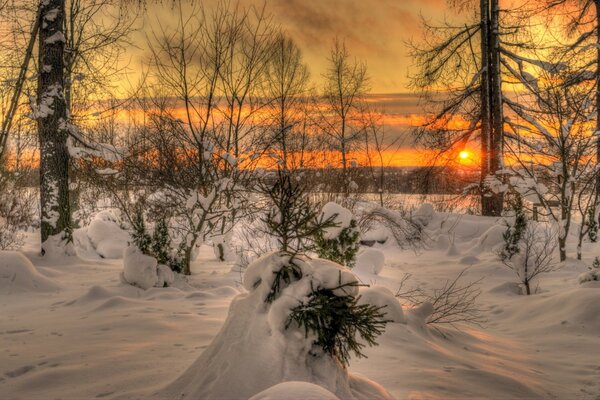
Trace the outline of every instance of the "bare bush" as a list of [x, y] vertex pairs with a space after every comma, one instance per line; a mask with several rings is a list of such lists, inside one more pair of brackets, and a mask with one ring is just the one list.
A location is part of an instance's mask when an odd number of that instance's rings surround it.
[[519, 252], [510, 259], [503, 260], [503, 264], [515, 272], [519, 282], [525, 289], [527, 296], [532, 293], [531, 286], [532, 282], [541, 274], [553, 271], [558, 267], [554, 260], [554, 254], [557, 244], [557, 235], [555, 231], [545, 228], [543, 228], [536, 224], [529, 224], [527, 228], [522, 235], [519, 247]]
[[11, 250], [20, 247], [23, 243], [24, 235], [21, 231], [28, 228], [32, 224], [35, 214], [34, 208], [30, 204], [35, 204], [34, 200], [35, 194], [25, 188], [19, 187], [11, 177], [0, 172], [0, 250]]
[[465, 283], [460, 282], [467, 269], [463, 269], [455, 278], [446, 281], [441, 287], [428, 290], [422, 288], [406, 289], [405, 286], [411, 275], [405, 275], [396, 294], [397, 297], [405, 301], [412, 306], [419, 306], [429, 302], [432, 306], [433, 310], [426, 321], [427, 324], [438, 325], [449, 325], [456, 328], [456, 324], [465, 323], [480, 326], [486, 321], [482, 314], [483, 309], [479, 307], [477, 301], [481, 291], [478, 286], [482, 279]]
[[425, 235], [423, 231], [423, 226], [412, 220], [408, 214], [402, 211], [394, 211], [381, 207], [377, 206], [366, 211], [360, 218], [359, 225], [361, 232], [369, 231], [375, 224], [380, 224], [389, 229], [397, 245], [402, 248], [410, 248], [414, 250], [418, 250], [422, 248], [424, 244]]

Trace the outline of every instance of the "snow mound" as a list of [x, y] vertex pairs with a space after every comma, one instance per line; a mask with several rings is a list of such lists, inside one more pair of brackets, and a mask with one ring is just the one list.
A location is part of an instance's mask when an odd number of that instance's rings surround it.
[[278, 384], [267, 389], [251, 397], [249, 400], [339, 400], [339, 398], [329, 391], [320, 386], [305, 382], [291, 381]]
[[[248, 266], [242, 283], [248, 292], [239, 295], [232, 300], [227, 318], [220, 331], [196, 361], [177, 379], [155, 395], [155, 399], [176, 398], [205, 399], [247, 399], [258, 394], [262, 396], [285, 393], [288, 385], [276, 389], [271, 387], [284, 382], [300, 381], [315, 384], [329, 391], [341, 399], [391, 399], [390, 395], [381, 387], [365, 378], [354, 376], [335, 359], [324, 353], [320, 347], [314, 345], [315, 336], [311, 333], [306, 334], [303, 328], [286, 325], [290, 310], [305, 301], [313, 289], [332, 289], [335, 296], [358, 295], [357, 280], [350, 271], [330, 261], [295, 257], [280, 253], [272, 253], [263, 256]], [[264, 301], [270, 293], [276, 273], [292, 262], [301, 272], [301, 279], [292, 282], [282, 289], [271, 303]], [[351, 286], [340, 287], [346, 283]], [[286, 398], [291, 398], [288, 392]], [[301, 398], [306, 398], [303, 392]]]
[[353, 215], [351, 211], [334, 202], [329, 202], [323, 207], [321, 217], [323, 221], [333, 218], [333, 222], [337, 225], [325, 229], [324, 234], [324, 238], [329, 240], [336, 239], [340, 234], [343, 229], [350, 227], [353, 217]]
[[152, 287], [162, 287], [173, 283], [175, 278], [174, 274], [167, 266], [159, 265], [155, 258], [144, 254], [135, 246], [130, 246], [125, 250], [124, 264], [124, 268], [122, 276], [125, 282], [139, 287], [143, 289], [148, 289]]
[[123, 257], [124, 250], [127, 248], [130, 237], [129, 233], [121, 228], [119, 224], [120, 218], [111, 210], [104, 210], [95, 215], [88, 227], [80, 230], [88, 240], [92, 251], [96, 252], [101, 258], [112, 259], [119, 259]]
[[383, 270], [385, 262], [385, 257], [384, 253], [380, 250], [371, 248], [367, 248], [360, 252], [357, 257], [355, 269], [377, 275]]
[[486, 251], [493, 251], [497, 249], [504, 242], [503, 235], [506, 230], [506, 226], [496, 224], [487, 229], [481, 236], [477, 241], [477, 243], [473, 250]]
[[51, 279], [41, 274], [31, 262], [22, 253], [15, 251], [0, 251], [0, 291], [4, 293], [45, 292], [55, 291], [60, 289], [60, 285]]
[[402, 307], [392, 292], [387, 288], [380, 286], [371, 286], [360, 291], [361, 296], [358, 302], [360, 304], [370, 304], [379, 307], [383, 307], [381, 311], [385, 313], [385, 318], [395, 323], [406, 323], [406, 319]]
[[423, 203], [419, 208], [412, 216], [412, 220], [419, 225], [424, 227], [429, 225], [429, 224], [434, 217], [435, 213], [433, 205], [429, 203]]
[[600, 335], [600, 292], [597, 288], [589, 287], [577, 287], [577, 288], [546, 296], [538, 295], [528, 296], [527, 302], [523, 302], [523, 306], [518, 309], [511, 318], [511, 323], [520, 324], [514, 326], [529, 326], [534, 327], [544, 333], [557, 329], [562, 330], [574, 329], [578, 326], [585, 326], [588, 331]]
[[511, 295], [521, 295], [522, 293], [522, 289], [519, 283], [513, 282], [505, 282], [501, 284], [496, 286], [489, 290], [490, 293], [506, 294]]

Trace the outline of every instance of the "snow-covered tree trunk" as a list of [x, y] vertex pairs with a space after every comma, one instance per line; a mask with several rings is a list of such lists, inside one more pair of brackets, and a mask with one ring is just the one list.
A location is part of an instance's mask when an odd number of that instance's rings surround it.
[[37, 95], [37, 103], [35, 107], [35, 114], [37, 119], [40, 150], [40, 189], [42, 254], [47, 251], [46, 245], [49, 238], [56, 237], [58, 242], [65, 244], [72, 242], [68, 184], [69, 155], [67, 145], [68, 131], [67, 112], [64, 94], [64, 53], [65, 37], [63, 32], [65, 0], [41, 0], [40, 5], [41, 24], [39, 31], [39, 71]]
[[[489, 61], [490, 72], [489, 76], [490, 82], [491, 109], [492, 125], [490, 140], [489, 162], [490, 168], [489, 174], [493, 176], [503, 169], [504, 139], [504, 125], [502, 91], [502, 79], [500, 65], [499, 14], [499, 0], [491, 0], [489, 49], [490, 63]], [[492, 192], [489, 201], [489, 213], [485, 215], [500, 216], [502, 212], [504, 195], [502, 192]]]

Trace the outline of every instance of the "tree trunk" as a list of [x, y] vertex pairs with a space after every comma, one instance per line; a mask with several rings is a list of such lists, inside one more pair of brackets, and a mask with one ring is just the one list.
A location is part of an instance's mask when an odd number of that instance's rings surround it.
[[40, 3], [41, 24], [39, 30], [39, 71], [36, 114], [40, 149], [40, 189], [42, 254], [47, 252], [48, 238], [59, 235], [57, 242], [66, 245], [72, 241], [68, 184], [69, 155], [67, 146], [68, 130], [67, 112], [64, 94], [64, 51], [65, 39], [63, 31], [65, 12], [65, 0], [45, 0]]
[[[596, 142], [596, 164], [600, 166], [600, 94], [600, 0], [595, 0], [596, 20], [596, 33], [597, 49], [596, 72]], [[596, 178], [596, 204], [600, 204], [600, 174], [598, 174]], [[598, 222], [600, 225], [600, 214], [598, 217]]]
[[[489, 175], [496, 176], [496, 179], [503, 180], [503, 177], [497, 173], [503, 169], [504, 134], [503, 130], [504, 126], [503, 111], [502, 86], [500, 66], [499, 35], [499, 0], [491, 0], [491, 27], [489, 32], [490, 36], [489, 44], [490, 46], [490, 74], [489, 74], [491, 90], [490, 89], [492, 128], [491, 130], [489, 159], [490, 167]], [[502, 212], [504, 196], [503, 192], [491, 193], [490, 202], [490, 215], [495, 216], [500, 216]]]
[[489, 60], [489, 0], [480, 0], [480, 12], [481, 18], [480, 25], [481, 55], [480, 100], [481, 126], [480, 140], [481, 144], [480, 169], [481, 199], [482, 215], [490, 215], [491, 211], [491, 203], [485, 186], [485, 181], [488, 176], [490, 170], [489, 155], [489, 142], [491, 135], [490, 96], [489, 71], [490, 73]]

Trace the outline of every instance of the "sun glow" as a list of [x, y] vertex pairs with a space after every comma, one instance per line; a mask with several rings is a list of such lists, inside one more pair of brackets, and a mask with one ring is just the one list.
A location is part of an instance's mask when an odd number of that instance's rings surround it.
[[471, 153], [469, 151], [465, 150], [464, 150], [459, 153], [459, 158], [464, 161], [469, 160], [467, 159], [471, 158]]

